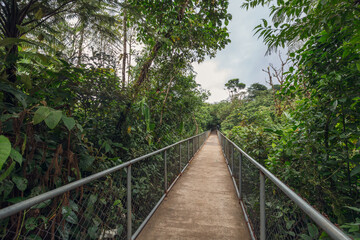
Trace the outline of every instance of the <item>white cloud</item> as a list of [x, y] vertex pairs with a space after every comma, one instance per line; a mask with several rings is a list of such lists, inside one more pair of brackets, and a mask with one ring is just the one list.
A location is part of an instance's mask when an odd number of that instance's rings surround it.
[[231, 70], [224, 68], [220, 68], [216, 60], [212, 59], [199, 64], [193, 64], [194, 69], [197, 74], [196, 80], [205, 90], [210, 90], [211, 94], [207, 102], [215, 102], [219, 101], [228, 97], [228, 92], [224, 89], [224, 85], [231, 77]]
[[265, 85], [266, 74], [262, 72], [271, 62], [276, 66], [279, 61], [277, 55], [265, 56], [267, 48], [262, 41], [262, 39], [258, 39], [257, 36], [253, 36], [254, 32], [254, 27], [262, 22], [261, 19], [264, 18], [270, 22], [269, 17], [269, 9], [265, 8], [258, 8], [247, 11], [240, 8], [241, 2], [237, 0], [230, 0], [229, 12], [234, 16], [229, 25], [229, 29], [231, 42], [226, 48], [217, 54], [216, 58], [204, 62], [199, 65], [194, 63], [195, 70], [198, 74], [196, 80], [205, 89], [210, 90], [212, 95], [208, 101], [211, 102], [217, 102], [228, 98], [228, 93], [224, 89], [224, 85], [229, 79], [238, 78], [249, 87], [252, 84], [258, 82]]

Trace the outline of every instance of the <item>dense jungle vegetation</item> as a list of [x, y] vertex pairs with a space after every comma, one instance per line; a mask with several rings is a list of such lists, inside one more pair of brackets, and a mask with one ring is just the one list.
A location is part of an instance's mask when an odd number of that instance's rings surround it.
[[[1, 208], [8, 206], [94, 173], [150, 152], [202, 131], [208, 126], [198, 113], [209, 93], [201, 88], [195, 81], [195, 75], [191, 63], [203, 61], [207, 55], [212, 57], [230, 41], [226, 26], [232, 17], [227, 12], [228, 1], [149, 1], [127, 0], [123, 1], [71, 0], [0, 0], [0, 9], [0, 188]], [[66, 196], [41, 207], [53, 209], [40, 213], [36, 210], [20, 213], [1, 223], [1, 234], [13, 231], [14, 235], [31, 233], [43, 223], [43, 230], [49, 222], [60, 222], [63, 214], [66, 218], [66, 224], [77, 224], [80, 218], [79, 206]], [[88, 206], [118, 205], [113, 211], [121, 211], [119, 200], [100, 198], [100, 193], [91, 195], [91, 191], [82, 189], [80, 200], [86, 199]], [[87, 215], [82, 221], [93, 221], [89, 232], [85, 232], [82, 238], [98, 238], [101, 224]], [[78, 239], [64, 224], [61, 233], [64, 238]], [[109, 176], [105, 183], [112, 182], [115, 188], [116, 176]], [[126, 192], [123, 188], [113, 189], [119, 197]], [[29, 238], [46, 238], [44, 233]], [[93, 192], [99, 187], [92, 184]], [[51, 236], [55, 235], [55, 230], [51, 229]], [[143, 172], [151, 172], [150, 168]]]
[[212, 117], [213, 125], [220, 125], [223, 132], [253, 157], [258, 160], [299, 194], [355, 238], [360, 240], [360, 124], [360, 10], [359, 1], [326, 0], [328, 1], [294, 0], [284, 1], [248, 0], [241, 6], [247, 9], [262, 5], [270, 6], [272, 23], [266, 21], [255, 27], [257, 35], [262, 38], [269, 48], [268, 52], [274, 52], [277, 48], [287, 46], [290, 50], [286, 57], [280, 55], [281, 64], [277, 66], [271, 65], [263, 70], [267, 77], [267, 82], [270, 88], [260, 84], [253, 84], [245, 91], [245, 85], [238, 79], [231, 79], [225, 86], [229, 91], [229, 100], [207, 106], [206, 110]]
[[[137, 157], [208, 129], [219, 127], [231, 139], [354, 238], [360, 238], [360, 28], [360, 5], [358, 0], [245, 0], [242, 6], [245, 10], [263, 5], [271, 8], [272, 23], [265, 21], [254, 29], [269, 47], [268, 53], [275, 54], [278, 47], [286, 47], [290, 50], [281, 60], [282, 65], [264, 69], [270, 88], [258, 83], [247, 86], [238, 79], [229, 80], [225, 87], [229, 90], [229, 99], [215, 104], [204, 103], [209, 94], [196, 83], [192, 63], [202, 61], [208, 56], [213, 57], [230, 42], [227, 26], [232, 17], [227, 11], [228, 1], [210, 1], [180, 0], [170, 1], [108, 0], [104, 1], [88, 0], [0, 0], [0, 204], [2, 208]], [[55, 218], [42, 215], [37, 208], [27, 213], [20, 213], [0, 225], [1, 234], [6, 234], [8, 226], [14, 226], [14, 236], [22, 232], [31, 232], [43, 222], [61, 221], [61, 214], [66, 215], [67, 224], [77, 224], [80, 213], [77, 205], [72, 200], [59, 198], [40, 207], [53, 209]], [[121, 204], [106, 201], [82, 188], [81, 197], [90, 209], [91, 205], [112, 206], [111, 211], [123, 211]], [[90, 221], [92, 227], [81, 237], [95, 239], [100, 236], [100, 221], [87, 219], [85, 213], [82, 221]], [[106, 182], [116, 194], [123, 196], [126, 190], [116, 187], [117, 177], [110, 175]], [[63, 227], [61, 236], [65, 239], [74, 239], [75, 233]], [[152, 188], [140, 187], [135, 191], [151, 194]], [[150, 167], [144, 171], [144, 176], [135, 176], [141, 179], [154, 169]], [[118, 226], [119, 235], [123, 234], [123, 226]]]

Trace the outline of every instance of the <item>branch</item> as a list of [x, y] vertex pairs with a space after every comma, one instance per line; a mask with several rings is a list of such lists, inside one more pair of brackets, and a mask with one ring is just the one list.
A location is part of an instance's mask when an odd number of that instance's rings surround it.
[[6, 35], [7, 32], [4, 24], [0, 18], [0, 23], [2, 27], [0, 29], [4, 36], [4, 38], [7, 34]]
[[21, 34], [21, 36], [22, 36], [30, 32], [41, 25], [42, 24], [50, 18], [55, 15], [66, 11], [69, 9], [63, 9], [62, 11], [54, 12], [50, 15], [49, 15], [42, 20], [33, 27], [27, 31]]
[[160, 120], [159, 124], [161, 125], [162, 124], [163, 114], [167, 98], [168, 98], [168, 96], [171, 86], [171, 84], [174, 78], [174, 76], [172, 76], [169, 83], [166, 94], [164, 101], [163, 101], [161, 113]]
[[[45, 15], [46, 16], [42, 17], [46, 19], [41, 20], [40, 23], [37, 24], [37, 26], [41, 25], [44, 22], [49, 18], [55, 15], [65, 11], [69, 9], [64, 9], [60, 11], [58, 11], [70, 3], [76, 0], [70, 0], [66, 2], [51, 12]], [[37, 21], [37, 19], [32, 19], [34, 20], [31, 20], [21, 25], [24, 26], [25, 26], [32, 23]]]
[[[138, 89], [146, 79], [148, 75], [148, 72], [154, 60], [157, 56], [159, 51], [163, 45], [164, 43], [161, 41], [157, 41], [153, 47], [149, 58], [148, 59], [143, 65], [140, 71], [140, 74], [134, 85], [135, 86], [134, 90], [137, 91]], [[183, 19], [185, 10], [190, 0], [186, 0], [183, 4], [178, 14], [178, 19], [179, 21], [178, 26]], [[165, 34], [165, 38], [166, 38], [170, 39], [171, 35], [171, 31], [170, 31]]]
[[5, 15], [9, 15], [9, 13], [5, 7], [5, 5], [4, 7], [1, 3], [0, 6]]
[[29, 10], [32, 5], [36, 3], [35, 2], [39, 1], [37, 0], [32, 0], [20, 11], [19, 24], [21, 24]]

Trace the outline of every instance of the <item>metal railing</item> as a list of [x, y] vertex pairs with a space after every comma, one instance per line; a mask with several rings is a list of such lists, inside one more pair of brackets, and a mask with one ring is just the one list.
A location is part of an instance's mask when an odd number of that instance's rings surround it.
[[192, 158], [201, 147], [209, 135], [210, 130], [127, 162], [47, 192], [7, 207], [0, 210], [0, 239], [115, 239], [135, 239], [158, 207], [181, 174], [186, 168]]
[[299, 196], [264, 167], [248, 155], [234, 143], [218, 131], [218, 137], [231, 175], [243, 210], [245, 215], [245, 219], [249, 227], [252, 239], [258, 239], [263, 240], [268, 239], [272, 240], [293, 239], [318, 239], [326, 233], [333, 239], [350, 240], [348, 236]]

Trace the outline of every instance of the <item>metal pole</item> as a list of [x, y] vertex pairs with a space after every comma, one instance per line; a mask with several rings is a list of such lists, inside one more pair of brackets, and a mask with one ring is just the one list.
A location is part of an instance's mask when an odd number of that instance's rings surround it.
[[188, 140], [187, 143], [187, 154], [188, 158], [187, 156], [187, 162], [191, 161], [190, 160], [190, 154], [189, 141], [191, 140]]
[[228, 143], [229, 142], [225, 141], [225, 156], [227, 164], [228, 162], [228, 150], [227, 152], [228, 148]]
[[181, 142], [179, 145], [179, 172], [180, 174], [182, 169], [181, 168], [181, 154], [182, 156], [181, 151]]
[[198, 136], [198, 150], [200, 147], [200, 136]]
[[239, 188], [238, 186], [239, 192], [239, 198], [242, 199], [242, 154], [240, 151], [239, 164]]
[[266, 238], [266, 225], [265, 220], [266, 222], [265, 215], [265, 176], [260, 170], [260, 240], [265, 240]]
[[127, 168], [127, 240], [131, 240], [132, 234], [132, 206], [131, 181], [131, 166], [130, 164]]
[[229, 156], [229, 143], [230, 142], [226, 141], [226, 157], [228, 165], [229, 163], [229, 158], [228, 160]]
[[225, 140], [222, 136], [223, 140], [223, 151], [225, 155]]
[[232, 167], [231, 171], [233, 176], [234, 176], [234, 147], [235, 146], [231, 145], [231, 155]]
[[164, 154], [164, 191], [166, 194], [168, 186], [167, 179], [167, 152], [165, 149]]

